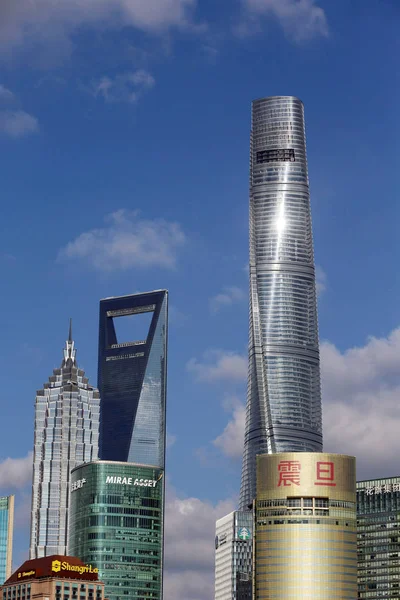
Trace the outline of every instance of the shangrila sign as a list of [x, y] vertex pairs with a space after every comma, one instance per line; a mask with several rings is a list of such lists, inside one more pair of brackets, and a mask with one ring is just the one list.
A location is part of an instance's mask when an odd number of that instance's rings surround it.
[[81, 575], [84, 573], [98, 573], [98, 568], [93, 567], [91, 564], [81, 565], [75, 565], [71, 564], [67, 561], [62, 562], [58, 560], [53, 560], [51, 568], [53, 572], [59, 573], [61, 571], [72, 571], [77, 572]]
[[377, 495], [390, 493], [395, 492], [400, 492], [400, 483], [396, 483], [394, 484], [386, 484], [378, 486], [376, 486], [366, 487], [364, 491], [365, 491], [366, 495]]

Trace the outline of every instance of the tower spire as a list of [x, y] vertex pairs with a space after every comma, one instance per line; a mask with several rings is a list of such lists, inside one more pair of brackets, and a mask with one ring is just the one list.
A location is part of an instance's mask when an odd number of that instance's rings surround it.
[[76, 366], [76, 351], [72, 337], [72, 318], [70, 318], [69, 323], [69, 327], [68, 338], [65, 346], [63, 351], [64, 355], [63, 361], [61, 367], [65, 367], [69, 361], [70, 362]]

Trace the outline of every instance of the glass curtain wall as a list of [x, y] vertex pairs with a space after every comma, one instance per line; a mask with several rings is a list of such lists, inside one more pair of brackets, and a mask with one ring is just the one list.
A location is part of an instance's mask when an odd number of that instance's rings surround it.
[[254, 498], [256, 489], [256, 458], [257, 454], [290, 451], [320, 451], [322, 447], [322, 424], [316, 291], [303, 103], [295, 97], [272, 97], [253, 101], [250, 162], [250, 309], [248, 387], [240, 504], [240, 510], [246, 510]]

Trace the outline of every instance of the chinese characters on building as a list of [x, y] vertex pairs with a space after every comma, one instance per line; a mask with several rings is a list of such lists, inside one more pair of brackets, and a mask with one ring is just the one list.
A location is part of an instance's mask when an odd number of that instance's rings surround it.
[[292, 484], [296, 485], [300, 485], [300, 477], [301, 463], [298, 461], [281, 461], [278, 466], [279, 474], [279, 478], [278, 487], [282, 485], [285, 486], [289, 486]]
[[317, 470], [315, 485], [322, 486], [322, 485], [329, 486], [336, 486], [336, 483], [334, 481], [334, 462], [317, 462], [317, 467], [316, 472]]
[[76, 490], [82, 488], [85, 483], [86, 483], [86, 479], [84, 478], [80, 480], [78, 480], [71, 485], [71, 492]]
[[[279, 478], [278, 487], [283, 486], [300, 485], [301, 481], [301, 465], [300, 461], [290, 461], [281, 461], [278, 466]], [[335, 477], [334, 462], [317, 461], [316, 465], [315, 480], [314, 484], [320, 486], [336, 486]]]
[[373, 486], [365, 488], [366, 495], [375, 495], [383, 493], [400, 492], [400, 483], [396, 483], [392, 484], [388, 484], [377, 486]]

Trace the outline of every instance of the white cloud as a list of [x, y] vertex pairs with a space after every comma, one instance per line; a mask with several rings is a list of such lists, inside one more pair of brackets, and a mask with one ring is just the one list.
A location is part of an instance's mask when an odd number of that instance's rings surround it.
[[225, 380], [233, 382], [241, 382], [245, 380], [247, 376], [247, 357], [233, 352], [228, 352], [216, 349], [207, 351], [204, 355], [204, 361], [200, 362], [194, 358], [190, 359], [186, 366], [187, 370], [195, 375], [196, 381], [213, 382], [221, 380]]
[[4, 85], [0, 84], [0, 103], [4, 107], [0, 109], [0, 134], [3, 134], [13, 138], [19, 138], [27, 134], [36, 133], [39, 129], [38, 120], [33, 116], [22, 110], [17, 107], [17, 100], [14, 94], [8, 89]]
[[6, 101], [8, 102], [13, 100], [14, 98], [14, 94], [8, 89], [4, 86], [5, 85], [0, 84], [0, 101]]
[[18, 138], [31, 133], [36, 133], [39, 129], [38, 120], [33, 116], [21, 110], [6, 110], [4, 111], [0, 111], [0, 132], [14, 138]]
[[319, 266], [317, 264], [316, 269], [316, 287], [317, 295], [320, 296], [326, 291], [327, 283], [327, 278], [326, 274], [323, 269]]
[[211, 312], [215, 314], [222, 308], [244, 300], [247, 298], [247, 294], [241, 289], [232, 285], [231, 287], [225, 287], [222, 292], [211, 298], [209, 302]]
[[287, 35], [297, 41], [305, 40], [318, 35], [324, 36], [328, 36], [328, 28], [326, 15], [323, 9], [316, 4], [315, 0], [243, 0], [246, 7], [254, 18], [259, 15], [273, 16], [279, 21]]
[[92, 89], [95, 97], [102, 96], [105, 101], [111, 103], [124, 102], [131, 103], [135, 103], [144, 92], [150, 89], [155, 85], [155, 81], [152, 75], [142, 68], [137, 71], [118, 75], [113, 78], [104, 76], [97, 81], [93, 82]]
[[129, 26], [148, 32], [158, 32], [174, 27], [189, 27], [191, 22], [190, 16], [196, 5], [196, 0], [34, 0], [2, 0], [0, 4], [0, 49], [7, 50], [23, 46], [28, 47], [34, 43], [44, 45], [48, 44], [69, 45], [72, 34], [82, 26], [95, 26], [102, 29]]
[[120, 210], [113, 213], [106, 218], [107, 227], [94, 229], [80, 235], [59, 252], [59, 259], [78, 260], [83, 261], [96, 270], [109, 272], [115, 270], [125, 270], [133, 268], [161, 267], [170, 269], [176, 266], [178, 249], [185, 244], [186, 238], [179, 224], [161, 219], [155, 220], [145, 220], [140, 218], [137, 211]]
[[233, 500], [228, 499], [215, 504], [195, 498], [179, 498], [174, 490], [167, 486], [165, 529], [165, 564], [164, 595], [166, 599], [183, 598], [187, 600], [211, 600], [214, 596], [214, 549], [215, 527], [216, 520], [236, 509]]
[[357, 466], [358, 478], [393, 475], [400, 474], [400, 465], [397, 457], [400, 426], [400, 328], [393, 330], [387, 338], [369, 338], [364, 346], [349, 349], [342, 352], [333, 345], [327, 342], [321, 343], [322, 386], [323, 394], [324, 450], [352, 454], [357, 457]]
[[11, 458], [7, 458], [0, 463], [0, 488], [5, 489], [11, 488], [20, 489], [32, 481], [32, 467], [33, 455], [31, 451], [26, 457], [17, 459]]
[[[321, 342], [321, 360], [324, 438], [324, 451], [355, 455], [357, 459], [357, 479], [400, 474], [400, 465], [398, 459], [398, 441], [400, 429], [400, 327], [385, 338], [369, 338], [363, 347], [351, 348], [343, 352], [328, 342]], [[244, 437], [245, 407], [238, 402], [233, 402], [228, 408], [232, 414], [223, 432], [213, 441], [213, 445], [219, 448], [229, 458], [241, 459]]]
[[245, 427], [245, 421], [246, 413], [245, 406], [240, 401], [236, 400], [231, 403], [226, 408], [232, 412], [231, 418], [223, 431], [212, 443], [227, 457], [235, 459], [241, 459], [243, 454], [243, 450]]

